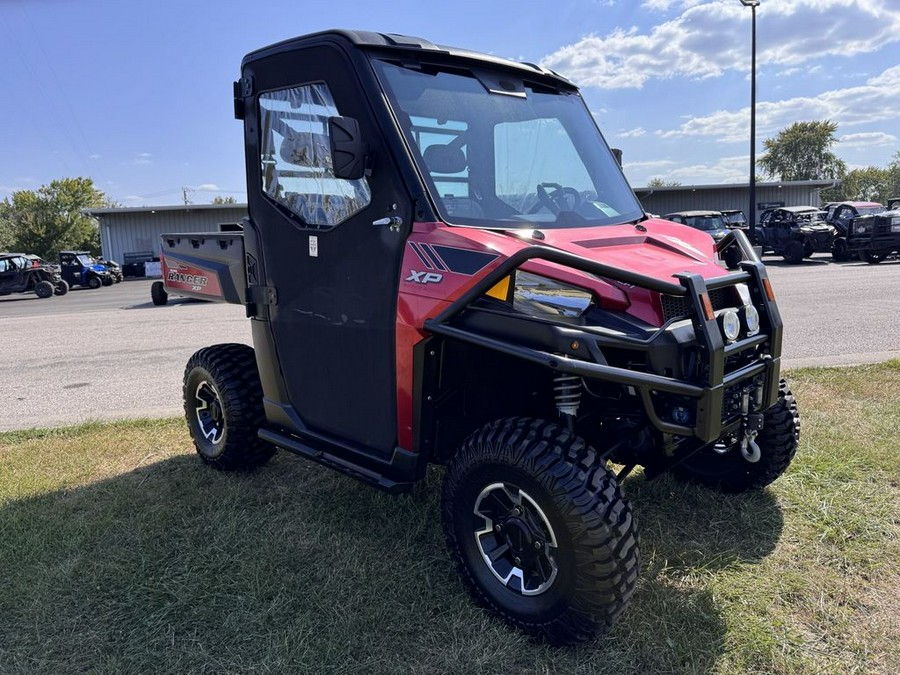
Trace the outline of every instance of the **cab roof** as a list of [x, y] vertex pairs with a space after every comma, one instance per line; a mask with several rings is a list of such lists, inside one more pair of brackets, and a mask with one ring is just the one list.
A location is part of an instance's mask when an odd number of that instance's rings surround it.
[[554, 71], [532, 63], [514, 61], [482, 53], [434, 43], [423, 38], [394, 34], [345, 29], [329, 29], [292, 38], [255, 50], [244, 57], [242, 67], [251, 62], [276, 54], [321, 42], [341, 42], [350, 47], [364, 50], [395, 54], [403, 59], [448, 62], [468, 62], [468, 64], [513, 69], [522, 77], [553, 82], [556, 86], [573, 90], [578, 89], [572, 82]]

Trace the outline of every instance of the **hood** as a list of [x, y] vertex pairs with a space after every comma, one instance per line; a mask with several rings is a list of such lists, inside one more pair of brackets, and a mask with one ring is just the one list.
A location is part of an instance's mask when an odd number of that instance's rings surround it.
[[[708, 279], [729, 274], [716, 260], [713, 239], [708, 233], [660, 219], [650, 219], [640, 223], [601, 227], [510, 231], [501, 231], [456, 227], [442, 228], [441, 239], [445, 237], [448, 244], [461, 238], [507, 257], [528, 246], [543, 246], [561, 250], [609, 265], [677, 284], [673, 276], [680, 273], [694, 273]], [[649, 322], [659, 323], [659, 314], [650, 307], [659, 303], [646, 300], [655, 293], [625, 283], [600, 279], [590, 274], [541, 260], [533, 260], [523, 265], [523, 269], [536, 274], [552, 277], [562, 282], [592, 290], [609, 308], [629, 312]], [[644, 301], [634, 302], [640, 296]]]
[[[451, 227], [452, 234], [474, 241], [507, 256], [529, 246], [544, 246], [559, 249], [603, 263], [672, 282], [672, 275], [683, 272], [697, 273], [706, 278], [721, 276], [728, 273], [716, 263], [713, 241], [709, 234], [690, 227], [659, 219], [651, 219], [635, 225], [623, 225], [586, 228], [541, 229], [542, 238], [531, 236], [536, 230], [498, 231]], [[551, 263], [536, 261], [527, 266], [562, 268]]]

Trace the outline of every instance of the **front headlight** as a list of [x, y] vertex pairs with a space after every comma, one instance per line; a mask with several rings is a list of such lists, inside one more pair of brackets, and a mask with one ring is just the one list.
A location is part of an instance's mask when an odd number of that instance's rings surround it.
[[719, 323], [723, 334], [726, 340], [730, 342], [736, 340], [740, 332], [741, 323], [737, 312], [731, 309], [722, 311], [719, 315]]
[[867, 231], [867, 227], [868, 226], [860, 224], [862, 225], [855, 225], [853, 228], [853, 232], [857, 234], [865, 234]]
[[513, 295], [513, 309], [532, 316], [571, 317], [580, 316], [592, 303], [593, 297], [590, 292], [549, 278], [518, 270], [515, 274], [515, 283]]
[[743, 308], [744, 319], [748, 332], [748, 336], [756, 335], [760, 329], [760, 316], [758, 311], [753, 305], [748, 305]]

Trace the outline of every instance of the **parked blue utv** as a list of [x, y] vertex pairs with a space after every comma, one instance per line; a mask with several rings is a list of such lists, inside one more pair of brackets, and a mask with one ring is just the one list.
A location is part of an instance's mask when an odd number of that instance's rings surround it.
[[60, 251], [59, 258], [62, 278], [67, 281], [70, 287], [83, 286], [95, 289], [103, 285], [107, 286], [113, 284], [113, 276], [105, 266], [96, 263], [87, 251]]

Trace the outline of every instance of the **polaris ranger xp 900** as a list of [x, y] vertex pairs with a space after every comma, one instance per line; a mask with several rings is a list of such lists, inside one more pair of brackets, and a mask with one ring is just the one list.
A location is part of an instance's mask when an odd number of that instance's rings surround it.
[[251, 321], [254, 347], [229, 343], [199, 350], [187, 364], [183, 391], [188, 426], [202, 460], [223, 470], [263, 465], [280, 447], [392, 492], [408, 490], [424, 478], [428, 463], [444, 464], [442, 518], [450, 552], [475, 599], [516, 627], [557, 644], [587, 640], [612, 626], [634, 592], [639, 566], [636, 525], [619, 483], [638, 464], [648, 478], [666, 472], [729, 492], [763, 488], [786, 470], [796, 450], [800, 425], [795, 401], [780, 374], [782, 322], [765, 269], [739, 229], [715, 243], [706, 232], [646, 216], [574, 84], [545, 68], [437, 45], [414, 37], [331, 30], [286, 41], [248, 54], [235, 87], [235, 114], [244, 124], [249, 217], [240, 233], [163, 235], [163, 276], [169, 292], [243, 304]]

